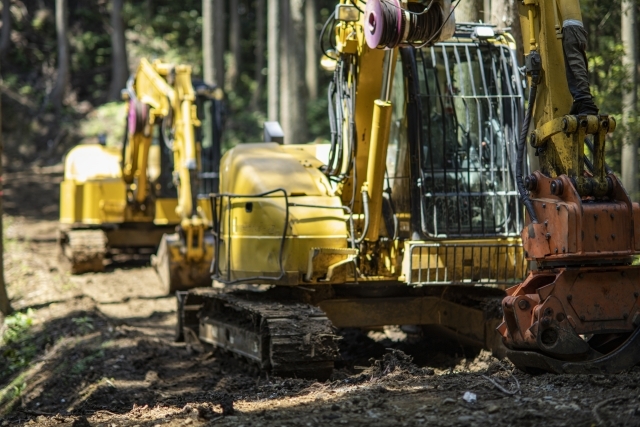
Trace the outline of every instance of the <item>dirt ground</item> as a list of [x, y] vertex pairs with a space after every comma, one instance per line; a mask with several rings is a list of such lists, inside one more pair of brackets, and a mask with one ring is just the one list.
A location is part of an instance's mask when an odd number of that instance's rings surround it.
[[160, 295], [156, 273], [145, 263], [127, 263], [109, 267], [106, 273], [71, 276], [58, 264], [56, 249], [57, 185], [61, 178], [61, 166], [10, 171], [5, 176], [5, 269], [12, 303], [18, 313], [9, 317], [0, 331], [4, 339], [0, 343], [0, 426], [19, 425], [66, 426], [287, 426], [354, 425], [399, 426], [426, 425], [640, 425], [640, 368], [615, 376], [589, 376], [527, 375], [483, 352], [478, 353], [432, 336], [420, 336], [392, 327], [376, 332], [342, 331], [342, 360], [331, 379], [323, 383], [305, 380], [272, 378], [257, 373], [230, 355], [174, 343], [175, 298]]

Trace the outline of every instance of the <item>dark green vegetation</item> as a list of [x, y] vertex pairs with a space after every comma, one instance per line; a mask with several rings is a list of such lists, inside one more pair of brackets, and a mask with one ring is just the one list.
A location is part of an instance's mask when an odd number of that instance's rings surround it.
[[[27, 162], [40, 158], [51, 164], [59, 161], [64, 152], [84, 138], [96, 135], [82, 135], [77, 131], [78, 125], [92, 110], [107, 102], [111, 73], [110, 2], [103, 0], [86, 1], [69, 0], [69, 40], [71, 54], [69, 87], [61, 117], [56, 116], [48, 102], [48, 95], [56, 79], [57, 51], [54, 0], [14, 0], [11, 7], [13, 20], [12, 43], [7, 55], [0, 62], [2, 76], [3, 128], [6, 138], [7, 154], [14, 162]], [[202, 76], [202, 0], [186, 0], [178, 2], [166, 0], [125, 1], [123, 12], [125, 24], [129, 63], [132, 73], [140, 57], [160, 58], [170, 61], [191, 64], [195, 77]], [[227, 148], [240, 142], [262, 140], [262, 122], [266, 119], [266, 85], [262, 90], [256, 105], [250, 105], [252, 96], [256, 88], [255, 71], [256, 18], [254, 1], [242, 0], [239, 9], [241, 28], [241, 64], [240, 75], [234, 87], [226, 83], [227, 99], [227, 117], [225, 143]], [[319, 77], [321, 89], [319, 99], [308, 104], [308, 128], [312, 139], [329, 137], [325, 95], [330, 74], [322, 72]], [[319, 1], [319, 18], [323, 23], [333, 7], [333, 1]], [[227, 52], [224, 60], [229, 64], [231, 54]], [[266, 62], [261, 74], [267, 74]]]

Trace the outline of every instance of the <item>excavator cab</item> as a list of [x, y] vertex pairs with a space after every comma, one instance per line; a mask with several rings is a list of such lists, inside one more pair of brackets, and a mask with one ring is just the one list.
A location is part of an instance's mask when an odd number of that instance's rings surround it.
[[[414, 219], [411, 229], [417, 239], [432, 239], [518, 236], [522, 226], [522, 212], [515, 183], [515, 144], [523, 108], [523, 88], [514, 51], [504, 44], [480, 43], [470, 40], [416, 49], [401, 49], [394, 79], [392, 127], [387, 160], [391, 199], [396, 206], [411, 212]], [[403, 197], [403, 178], [409, 176], [416, 177], [414, 197]], [[458, 31], [458, 37], [470, 36], [463, 26]], [[408, 153], [411, 160], [408, 164], [402, 160]]]

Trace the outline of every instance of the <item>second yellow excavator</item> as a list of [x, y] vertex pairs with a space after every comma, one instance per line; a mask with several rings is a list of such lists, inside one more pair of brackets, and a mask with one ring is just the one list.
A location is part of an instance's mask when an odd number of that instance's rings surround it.
[[129, 81], [123, 93], [128, 109], [125, 138], [122, 150], [97, 144], [83, 144], [72, 149], [66, 157], [64, 180], [61, 185], [60, 209], [61, 235], [60, 242], [63, 255], [70, 261], [72, 272], [103, 271], [105, 258], [125, 253], [148, 254], [158, 251], [152, 260], [159, 274], [166, 294], [195, 286], [210, 285], [209, 269], [213, 255], [213, 240], [207, 230], [211, 229], [212, 219], [208, 193], [216, 191], [220, 151], [220, 135], [222, 127], [222, 91], [192, 80], [191, 67], [142, 59], [136, 73]]

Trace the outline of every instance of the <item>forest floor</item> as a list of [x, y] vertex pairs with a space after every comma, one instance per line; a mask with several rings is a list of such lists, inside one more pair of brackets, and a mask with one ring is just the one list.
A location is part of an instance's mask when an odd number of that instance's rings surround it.
[[110, 266], [105, 273], [70, 276], [58, 263], [56, 245], [58, 184], [62, 178], [61, 165], [43, 168], [27, 167], [5, 174], [5, 264], [8, 289], [17, 313], [7, 318], [0, 331], [0, 426], [19, 425], [65, 426], [273, 426], [360, 425], [400, 426], [419, 425], [640, 425], [640, 368], [615, 376], [528, 375], [513, 368], [508, 361], [499, 361], [485, 352], [472, 352], [431, 337], [409, 336], [396, 327], [375, 332], [343, 331], [342, 349], [344, 358], [330, 380], [322, 383], [307, 380], [275, 378], [257, 374], [230, 355], [220, 352], [213, 353], [172, 342], [175, 324], [175, 299], [160, 295], [156, 273], [145, 263], [128, 263]]

